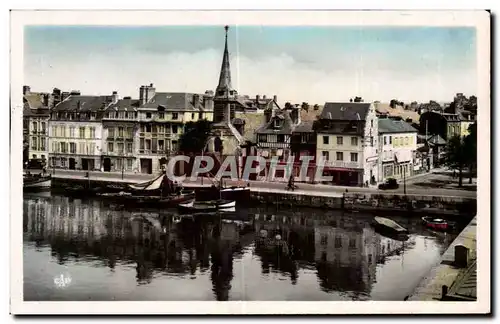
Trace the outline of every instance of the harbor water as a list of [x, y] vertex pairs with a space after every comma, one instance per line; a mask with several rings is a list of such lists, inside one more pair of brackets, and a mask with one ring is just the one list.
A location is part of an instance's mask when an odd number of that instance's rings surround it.
[[[229, 219], [208, 217], [195, 221], [178, 221], [175, 210], [138, 210], [125, 209], [110, 202], [94, 199], [77, 199], [56, 195], [26, 194], [23, 200], [23, 241], [24, 300], [29, 301], [203, 301], [224, 300], [263, 301], [267, 300], [282, 301], [401, 300], [410, 294], [431, 268], [439, 262], [440, 257], [459, 232], [446, 234], [429, 231], [423, 227], [420, 218], [390, 217], [410, 231], [409, 240], [402, 241], [380, 235], [370, 226], [373, 216], [335, 211], [312, 210], [240, 209]], [[286, 249], [274, 248], [277, 235]]]

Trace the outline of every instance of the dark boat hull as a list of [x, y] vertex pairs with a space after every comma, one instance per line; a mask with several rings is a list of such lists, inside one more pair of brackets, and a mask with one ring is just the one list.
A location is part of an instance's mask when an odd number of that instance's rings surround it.
[[25, 177], [23, 180], [23, 191], [26, 192], [37, 192], [50, 191], [51, 189], [51, 182], [52, 180], [50, 176], [45, 176], [47, 177], [42, 176], [38, 177], [34, 176], [32, 177]]
[[180, 204], [177, 206], [179, 213], [184, 214], [195, 214], [206, 213], [227, 212], [234, 212], [236, 203], [235, 201], [223, 200], [209, 201], [205, 201], [199, 202], [194, 200], [189, 203], [184, 204]]
[[209, 201], [213, 200], [220, 199], [235, 201], [238, 205], [247, 204], [250, 199], [250, 187], [232, 187], [224, 188], [220, 190], [216, 187], [193, 187], [196, 193], [196, 201]]

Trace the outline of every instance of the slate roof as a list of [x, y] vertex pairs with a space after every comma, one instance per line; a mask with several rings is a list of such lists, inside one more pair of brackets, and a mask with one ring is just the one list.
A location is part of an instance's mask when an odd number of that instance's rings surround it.
[[112, 96], [99, 96], [77, 95], [71, 95], [63, 101], [54, 107], [53, 111], [81, 112], [85, 112], [94, 111], [92, 112], [102, 111], [107, 108], [112, 101]]
[[418, 133], [418, 130], [416, 129], [406, 122], [401, 120], [396, 120], [389, 118], [379, 118], [378, 123], [379, 134], [390, 133]]
[[446, 141], [439, 135], [435, 134], [437, 135], [426, 135], [428, 136], [422, 135], [417, 135], [417, 138], [420, 140], [427, 140], [428, 143], [434, 145], [446, 145]]
[[382, 114], [386, 114], [390, 116], [399, 117], [403, 118], [405, 121], [408, 117], [409, 118], [414, 122], [418, 123], [420, 118], [420, 116], [417, 111], [411, 110], [406, 110], [401, 106], [397, 106], [393, 108], [388, 103], [384, 103], [376, 102], [378, 103], [374, 103], [375, 108], [377, 112]]
[[[270, 121], [258, 128], [254, 133], [261, 134], [291, 134], [295, 127], [290, 115], [289, 111], [278, 111], [275, 116], [270, 119]], [[279, 128], [274, 128], [274, 121], [277, 119], [283, 120], [283, 125]]]
[[193, 93], [182, 93], [160, 92], [156, 92], [154, 96], [145, 104], [140, 107], [140, 109], [156, 109], [160, 106], [164, 107], [166, 111], [204, 111], [205, 109], [202, 104], [203, 94], [198, 94], [200, 101], [194, 105], [193, 98], [195, 94]]
[[49, 108], [44, 106], [44, 95], [46, 94], [40, 93], [30, 93], [23, 96], [23, 116], [29, 116], [36, 117], [34, 116], [45, 117], [49, 117], [50, 113]]
[[254, 142], [256, 138], [255, 130], [256, 130], [264, 124], [266, 123], [266, 118], [265, 114], [246, 113], [238, 111], [234, 113], [236, 118], [231, 122], [235, 125], [239, 125], [235, 121], [235, 119], [239, 119], [243, 121], [245, 125], [244, 126], [243, 136], [246, 141]]
[[295, 133], [310, 133], [314, 132], [313, 127], [313, 125], [314, 121], [303, 121], [298, 125], [297, 125], [293, 131]]
[[140, 106], [140, 100], [138, 99], [119, 99], [117, 103], [113, 104], [112, 104], [105, 110], [108, 111], [136, 111]]
[[371, 105], [370, 103], [338, 102], [326, 102], [320, 116], [321, 119], [340, 120], [365, 120], [368, 113]]

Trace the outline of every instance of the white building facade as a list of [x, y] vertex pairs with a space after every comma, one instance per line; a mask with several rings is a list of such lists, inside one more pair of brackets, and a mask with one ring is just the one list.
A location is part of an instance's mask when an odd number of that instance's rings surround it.
[[383, 182], [390, 178], [399, 179], [413, 175], [415, 162], [415, 153], [417, 149], [417, 137], [418, 131], [405, 121], [388, 118], [380, 118], [378, 123], [379, 125], [379, 145], [381, 153], [379, 157], [380, 161], [379, 179], [379, 183]]
[[326, 103], [318, 122], [317, 133], [317, 147], [316, 158], [319, 164], [323, 160], [325, 175], [333, 176], [333, 183], [338, 185], [359, 186], [375, 185], [378, 177], [378, 119], [373, 104], [369, 103]]

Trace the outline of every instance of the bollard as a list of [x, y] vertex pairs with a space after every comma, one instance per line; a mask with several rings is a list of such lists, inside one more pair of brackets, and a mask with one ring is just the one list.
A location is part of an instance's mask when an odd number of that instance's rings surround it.
[[442, 295], [441, 299], [443, 300], [445, 299], [447, 294], [448, 294], [448, 286], [444, 285], [442, 287]]
[[462, 245], [456, 245], [454, 249], [454, 265], [460, 268], [465, 268], [468, 266], [469, 262], [469, 249], [466, 247]]

